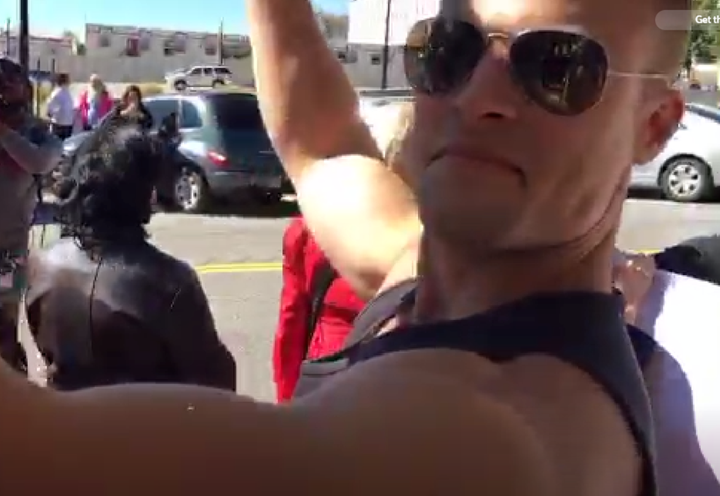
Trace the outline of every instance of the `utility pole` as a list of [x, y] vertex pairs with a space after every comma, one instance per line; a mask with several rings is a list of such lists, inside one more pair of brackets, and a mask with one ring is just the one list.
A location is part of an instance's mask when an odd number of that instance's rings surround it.
[[221, 20], [219, 25], [218, 36], [217, 54], [218, 56], [218, 65], [224, 65], [224, 52], [223, 48], [224, 30], [224, 20]]
[[18, 38], [19, 62], [27, 75], [29, 72], [29, 46], [30, 42], [29, 23], [29, 9], [28, 0], [19, 0], [19, 34]]
[[382, 57], [382, 66], [381, 89], [386, 89], [388, 86], [389, 53], [390, 32], [390, 28], [392, 4], [392, 0], [386, 0], [386, 10], [384, 30], [384, 39]]
[[11, 27], [11, 20], [9, 17], [6, 19], [5, 34], [5, 41], [6, 45], [5, 50], [5, 55], [10, 57], [11, 53], [10, 47], [11, 45], [11, 35], [10, 31]]

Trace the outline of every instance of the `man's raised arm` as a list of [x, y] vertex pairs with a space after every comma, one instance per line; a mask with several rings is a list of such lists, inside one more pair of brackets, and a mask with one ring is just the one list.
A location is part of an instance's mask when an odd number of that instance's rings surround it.
[[357, 96], [341, 65], [329, 48], [319, 29], [312, 7], [307, 0], [248, 0], [248, 9], [257, 91], [266, 127], [296, 189], [300, 206], [310, 229], [331, 261], [359, 294], [368, 297], [377, 291], [409, 240], [418, 233], [417, 209], [408, 188], [394, 173], [388, 170], [369, 130], [358, 114]]

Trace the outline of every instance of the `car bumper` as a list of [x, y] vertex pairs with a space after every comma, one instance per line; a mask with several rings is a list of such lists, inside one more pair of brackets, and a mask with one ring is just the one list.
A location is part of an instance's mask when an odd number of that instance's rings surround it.
[[256, 190], [279, 192], [288, 192], [289, 182], [283, 175], [260, 175], [247, 172], [240, 172], [218, 171], [207, 175], [207, 179], [208, 185], [213, 195], [221, 198], [232, 197], [245, 191]]

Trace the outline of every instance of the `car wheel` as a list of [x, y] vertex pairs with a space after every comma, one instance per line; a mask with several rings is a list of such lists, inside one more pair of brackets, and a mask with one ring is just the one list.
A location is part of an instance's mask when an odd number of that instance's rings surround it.
[[678, 157], [670, 161], [665, 167], [660, 180], [660, 186], [664, 197], [677, 202], [697, 202], [709, 199], [713, 191], [713, 179], [711, 171], [707, 164], [698, 159], [690, 157]]
[[225, 86], [225, 85], [224, 81], [218, 80], [217, 80], [212, 83], [212, 88], [216, 88], [215, 89]]
[[212, 202], [211, 193], [204, 177], [200, 172], [186, 168], [177, 176], [174, 182], [174, 199], [175, 203], [180, 210], [186, 213], [202, 213], [208, 211]]
[[177, 81], [176, 83], [175, 81], [174, 87], [177, 91], [182, 92], [186, 90], [187, 88], [187, 83], [184, 81]]

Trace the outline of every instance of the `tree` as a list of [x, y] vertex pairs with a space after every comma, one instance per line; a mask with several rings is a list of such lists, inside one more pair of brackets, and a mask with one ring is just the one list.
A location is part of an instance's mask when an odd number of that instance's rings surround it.
[[[715, 25], [706, 25], [694, 23], [690, 34], [686, 58], [686, 69], [694, 62], [714, 62], [720, 54], [719, 50], [720, 46], [720, 36]], [[692, 11], [704, 11], [714, 14], [718, 11], [719, 0], [692, 0]]]
[[316, 16], [323, 32], [328, 39], [347, 39], [349, 27], [349, 17], [346, 15], [330, 13], [322, 10], [316, 10]]
[[73, 51], [76, 55], [83, 56], [86, 54], [87, 49], [85, 43], [80, 40], [76, 33], [70, 30], [65, 30], [61, 33], [63, 38], [71, 40], [73, 48]]

